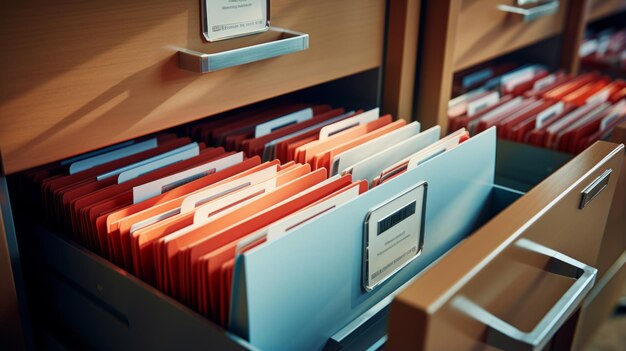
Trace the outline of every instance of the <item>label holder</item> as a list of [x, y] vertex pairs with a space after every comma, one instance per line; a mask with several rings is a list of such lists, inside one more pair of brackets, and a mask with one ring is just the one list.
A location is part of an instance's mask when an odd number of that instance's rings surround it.
[[[371, 292], [422, 254], [424, 241], [424, 232], [427, 191], [427, 182], [422, 181], [406, 191], [401, 193], [368, 212], [364, 220], [363, 232], [362, 285], [365, 291]], [[410, 243], [416, 243], [407, 250], [406, 245], [399, 244], [408, 239]], [[375, 277], [371, 277], [369, 272], [381, 272]], [[395, 256], [399, 252], [403, 255]], [[376, 256], [383, 256], [381, 259]], [[410, 229], [411, 233], [406, 233]]]
[[[209, 12], [210, 10], [207, 3], [213, 1], [220, 1], [218, 0], [201, 0], [201, 17], [203, 38], [208, 42], [215, 42], [260, 33], [268, 31], [270, 27], [270, 0], [266, 0], [264, 6], [265, 13], [264, 24], [262, 28], [256, 28], [252, 30], [244, 31], [229, 35], [216, 35], [211, 29], [212, 24], [209, 18]], [[248, 20], [240, 22], [244, 23], [249, 21]]]

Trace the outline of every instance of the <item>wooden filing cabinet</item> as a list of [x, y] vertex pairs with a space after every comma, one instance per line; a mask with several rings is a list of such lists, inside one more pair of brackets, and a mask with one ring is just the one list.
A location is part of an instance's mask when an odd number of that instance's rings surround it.
[[569, 1], [554, 1], [539, 5], [531, 4], [529, 8], [535, 13], [532, 18], [511, 12], [527, 7], [517, 5], [515, 0], [502, 1], [498, 0], [479, 1], [463, 0], [457, 8], [458, 13], [454, 30], [455, 39], [452, 53], [454, 70], [459, 70], [485, 61], [561, 33], [564, 27]]
[[[595, 333], [602, 325], [605, 320], [611, 316], [617, 303], [622, 296], [626, 282], [626, 174], [622, 172], [618, 181], [612, 202], [597, 262], [598, 274], [598, 282], [583, 303], [578, 327], [574, 342], [574, 348], [579, 350], [584, 348], [592, 339]], [[626, 143], [626, 122], [616, 127], [610, 140], [617, 143]], [[624, 159], [621, 169], [625, 169], [626, 159]]]
[[[123, 2], [92, 3], [66, 1], [31, 4], [5, 3], [0, 14], [1, 42], [7, 53], [0, 58], [0, 149], [4, 176], [32, 167], [263, 100], [384, 65], [384, 109], [398, 114], [412, 108], [412, 80], [416, 62], [419, 1], [312, 1], [272, 0], [271, 25], [310, 34], [310, 49], [301, 52], [201, 75], [178, 68], [178, 48], [214, 53], [278, 39], [274, 32], [208, 44], [201, 39], [198, 1]], [[49, 302], [44, 307], [48, 316], [67, 314], [49, 322], [71, 330], [74, 348], [170, 348], [174, 347], [201, 348], [207, 343], [225, 350], [253, 347], [103, 259], [59, 235], [58, 231], [31, 223], [22, 217], [34, 246], [31, 252], [47, 267], [36, 274]], [[548, 308], [570, 282], [552, 281], [536, 270], [527, 271], [505, 253], [520, 233], [512, 231], [547, 207], [555, 208], [524, 236], [591, 265], [601, 244], [591, 238], [584, 247], [553, 232], [553, 220], [567, 214], [580, 189], [607, 165], [619, 174], [619, 147], [602, 143], [571, 164], [568, 176], [564, 170], [547, 180], [545, 184], [512, 205], [520, 212], [509, 210], [494, 219], [422, 277], [417, 284], [428, 281], [424, 301], [445, 301], [450, 287], [465, 289], [471, 297], [480, 298], [480, 282], [491, 283], [493, 277], [518, 278], [525, 282], [543, 278], [547, 294], [534, 296], [541, 304], [533, 316]], [[440, 69], [434, 69], [431, 78], [455, 71], [455, 60], [462, 59], [461, 50], [476, 51], [470, 48], [490, 39], [487, 32], [457, 33], [457, 25], [485, 12], [469, 2], [429, 1], [424, 8], [438, 7], [449, 15], [443, 16], [444, 33], [468, 38], [464, 44], [444, 39], [441, 51], [422, 51], [424, 61], [440, 60]], [[470, 53], [465, 66], [514, 49], [543, 38], [543, 28], [558, 34], [563, 25], [546, 20], [537, 28], [527, 30], [534, 35], [515, 37], [510, 47], [501, 42], [494, 42], [485, 53]], [[609, 184], [580, 220], [597, 215], [601, 220], [608, 213], [606, 200], [615, 187], [616, 177], [612, 176]], [[514, 282], [496, 282], [511, 298], [503, 300], [524, 304], [520, 291], [509, 291]], [[501, 19], [511, 35], [535, 26]], [[595, 233], [602, 224], [602, 220], [587, 223], [581, 235]], [[567, 206], [554, 204], [564, 193], [569, 195]], [[438, 94], [446, 83], [442, 79], [430, 90]], [[447, 328], [445, 334], [455, 335], [458, 327], [441, 324]], [[493, 308], [509, 313], [509, 305], [501, 304]], [[392, 331], [390, 347], [400, 340]], [[467, 287], [458, 283], [476, 275]], [[426, 46], [435, 43], [428, 33]], [[563, 21], [562, 11], [553, 15]], [[458, 46], [459, 56], [450, 55]], [[166, 326], [175, 330], [166, 334]], [[469, 330], [479, 331], [475, 324]]]
[[594, 21], [604, 17], [609, 16], [618, 12], [626, 10], [626, 1], [622, 0], [590, 0], [590, 6], [588, 16], [588, 21]]
[[[425, 9], [421, 50], [430, 54], [423, 57], [418, 72], [415, 90], [417, 90], [414, 116], [428, 126], [438, 124], [447, 130], [447, 105], [452, 96], [452, 79], [454, 72], [483, 63], [549, 38], [560, 38], [560, 43], [551, 46], [546, 54], [558, 57], [558, 67], [568, 72], [576, 71], [578, 62], [577, 58], [578, 48], [582, 37], [589, 0], [530, 2], [523, 6], [518, 6], [519, 1], [480, 1], [449, 0], [425, 2]], [[523, 7], [532, 10], [525, 15], [512, 13]]]
[[[528, 22], [498, 13], [497, 8], [502, 2], [476, 1], [459, 1], [426, 2], [423, 6], [421, 48], [425, 54], [420, 60], [421, 64], [417, 69], [415, 117], [425, 125], [447, 125], [447, 104], [451, 96], [453, 75], [456, 71], [497, 58], [503, 54], [516, 50], [522, 50], [530, 44], [552, 37], [559, 37], [560, 45], [555, 45], [548, 54], [558, 56], [558, 67], [568, 72], [576, 73], [579, 65], [578, 50], [587, 22], [623, 11], [623, 1], [561, 1], [559, 10], [541, 19]], [[615, 196], [612, 200], [606, 232], [601, 225], [591, 232], [596, 239], [604, 237], [601, 243], [596, 242], [594, 248], [598, 254], [597, 261], [587, 261], [599, 269], [596, 285], [583, 302], [576, 321], [570, 321], [570, 327], [577, 327], [575, 339], [569, 338], [570, 346], [577, 349], [582, 348], [600, 324], [609, 314], [620, 292], [624, 280], [622, 251], [624, 235], [623, 207], [626, 202], [622, 191], [624, 180], [623, 174], [617, 185]], [[391, 346], [419, 346], [423, 349], [446, 347], [431, 338], [454, 338], [452, 331], [462, 331], [467, 325], [468, 321], [452, 322], [442, 315], [448, 315], [442, 304], [449, 302], [454, 291], [461, 289], [466, 282], [459, 279], [456, 285], [448, 284], [445, 298], [440, 294], [429, 295], [432, 287], [441, 284], [442, 271], [448, 272], [451, 266], [446, 265], [447, 257], [440, 264], [446, 266], [436, 273], [427, 273], [397, 302], [396, 315], [392, 320]], [[424, 335], [412, 330], [412, 337], [400, 324], [417, 322]], [[491, 273], [479, 273], [471, 263], [458, 259], [468, 267], [473, 267], [464, 278], [474, 277], [479, 282], [478, 276]], [[536, 324], [537, 318], [532, 322], [506, 315], [529, 330]], [[541, 235], [545, 239], [550, 235], [555, 240], [564, 240], [565, 234], [551, 230]], [[623, 132], [618, 128], [612, 142], [624, 143]], [[540, 303], [555, 302], [557, 296], [548, 295]], [[497, 313], [505, 314], [506, 306], [492, 306]], [[474, 331], [484, 332], [486, 327], [474, 325]], [[471, 343], [472, 338], [466, 333], [463, 337]], [[406, 338], [413, 340], [407, 343], [397, 342], [398, 338], [406, 342]], [[534, 191], [523, 197], [519, 202], [532, 195]], [[562, 217], [560, 221], [566, 222], [570, 217]], [[577, 157], [573, 162], [586, 162]], [[486, 346], [479, 342], [479, 349]], [[489, 225], [476, 233], [482, 233]], [[499, 303], [494, 299], [491, 303]]]
[[382, 65], [385, 19], [385, 2], [381, 0], [361, 1], [311, 1], [279, 0], [271, 2], [271, 25], [309, 34], [309, 50], [202, 75], [178, 68], [178, 48], [210, 53], [221, 52], [277, 39], [278, 34], [271, 32], [218, 42], [203, 42], [200, 25], [199, 1], [193, 0], [78, 2], [66, 0], [53, 3], [47, 1], [3, 3], [0, 13], [0, 41], [4, 54], [0, 58], [0, 147], [5, 175], [11, 173], [211, 115], [366, 70]]
[[[271, 30], [264, 33], [211, 43], [203, 41], [199, 1], [187, 0], [85, 2], [65, 0], [54, 2], [4, 3], [0, 4], [0, 42], [4, 48], [0, 60], [0, 173], [3, 215], [11, 213], [8, 197], [19, 198], [19, 194], [6, 192], [6, 177], [23, 170], [219, 113], [366, 71], [381, 71], [383, 63], [386, 17], [386, 2], [382, 0], [353, 1], [315, 1], [271, 0]], [[144, 324], [129, 331], [138, 340], [161, 329], [151, 329], [155, 302], [170, 312], [160, 316], [171, 321], [200, 321], [195, 328], [184, 332], [201, 346], [208, 342], [241, 348], [241, 344], [224, 336], [224, 331], [172, 300], [162, 305], [165, 296], [121, 271], [84, 250], [77, 255], [89, 255], [87, 261], [103, 281], [113, 276], [126, 281], [116, 288], [125, 312], [131, 299], [139, 297], [148, 304], [132, 308], [133, 324]], [[222, 53], [281, 40], [283, 29], [308, 35], [308, 48], [295, 53], [203, 74], [180, 68], [179, 50], [191, 50], [209, 54]], [[81, 315], [101, 316], [103, 304], [93, 306], [93, 299], [84, 301], [57, 285], [43, 283], [54, 289], [49, 297], [60, 297], [57, 307], [72, 301], [85, 308]], [[14, 254], [17, 247], [13, 241], [6, 245], [0, 240], [3, 262], [13, 259], [13, 267], [3, 265], [2, 279], [19, 270], [20, 260]], [[112, 332], [129, 321], [106, 317], [89, 321], [84, 318], [79, 321], [81, 331], [90, 326], [103, 331], [103, 320], [111, 323]], [[97, 338], [106, 335], [95, 333], [94, 338], [77, 336], [73, 346], [78, 348], [110, 345]], [[24, 233], [17, 233], [4, 217], [1, 236], [28, 242]], [[2, 327], [2, 336], [13, 330], [9, 336], [22, 345], [19, 320], [16, 316], [11, 329]], [[15, 290], [6, 285], [8, 295], [2, 297], [2, 307], [8, 306], [15, 317]], [[45, 249], [54, 264], [64, 264], [62, 255]], [[380, 87], [376, 83], [364, 89], [378, 93]], [[126, 347], [148, 347], [136, 342], [128, 343]], [[164, 342], [153, 347], [167, 347], [175, 344]], [[31, 340], [30, 330], [24, 330], [25, 337]], [[56, 279], [60, 276], [45, 275], [46, 279]], [[54, 340], [45, 332], [44, 341]], [[396, 97], [387, 101], [393, 106]], [[58, 319], [50, 324], [62, 325]], [[21, 304], [25, 296], [18, 296]]]

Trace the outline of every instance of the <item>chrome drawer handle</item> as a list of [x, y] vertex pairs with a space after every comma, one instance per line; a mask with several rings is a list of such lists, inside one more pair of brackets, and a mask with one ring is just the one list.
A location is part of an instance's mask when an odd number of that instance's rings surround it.
[[607, 169], [604, 173], [597, 178], [582, 191], [581, 200], [579, 207], [579, 209], [583, 209], [586, 205], [596, 198], [597, 195], [605, 189], [608, 185], [612, 171], [612, 169]]
[[201, 73], [213, 72], [222, 69], [232, 67], [276, 57], [308, 49], [309, 45], [309, 35], [307, 34], [274, 27], [270, 27], [270, 31], [281, 33], [282, 38], [274, 41], [216, 53], [209, 54], [187, 49], [179, 49], [179, 68]]
[[497, 6], [498, 10], [510, 13], [510, 14], [517, 15], [522, 17], [524, 22], [528, 22], [549, 15], [556, 13], [560, 5], [560, 1], [552, 1], [530, 8], [526, 8], [502, 4]]
[[576, 309], [593, 286], [597, 272], [596, 269], [563, 254], [527, 239], [519, 239], [515, 244], [518, 248], [538, 254], [550, 257], [549, 263], [545, 269], [552, 273], [575, 279], [574, 283], [530, 332], [524, 332], [499, 318], [464, 296], [455, 297], [452, 303], [453, 307], [458, 310], [488, 327], [486, 339], [487, 343], [495, 347], [508, 350], [542, 350], [559, 329]]

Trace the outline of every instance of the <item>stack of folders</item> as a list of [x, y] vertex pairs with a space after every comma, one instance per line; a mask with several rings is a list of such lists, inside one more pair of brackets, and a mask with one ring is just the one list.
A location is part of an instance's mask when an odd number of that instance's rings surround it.
[[596, 73], [588, 73], [577, 76], [568, 75], [560, 72], [551, 73], [542, 65], [531, 65], [511, 70], [509, 64], [499, 66], [483, 68], [457, 77], [455, 86], [465, 89], [463, 94], [451, 100], [448, 108], [449, 132], [464, 128], [473, 135], [493, 126], [497, 126], [497, 133], [499, 138], [574, 154], [580, 153], [596, 141], [607, 137], [615, 126], [626, 118], [626, 82], [620, 79], [614, 80]]
[[[422, 177], [408, 179], [404, 175], [427, 167], [434, 159], [442, 162], [438, 167], [456, 167], [457, 162], [445, 159], [458, 148], [467, 154], [453, 157], [478, 165], [476, 179], [454, 178], [453, 185], [446, 177], [456, 173], [440, 170], [433, 173], [434, 194], [454, 189], [455, 183], [472, 198], [485, 199], [489, 190], [475, 191], [468, 184], [484, 188], [493, 176], [494, 132], [470, 138], [463, 128], [440, 140], [439, 126], [421, 132], [419, 122], [394, 121], [391, 115], [379, 115], [379, 110], [351, 111], [324, 105], [290, 104], [262, 108], [223, 118], [216, 118], [187, 128], [185, 137], [165, 133], [130, 141], [25, 172], [22, 181], [41, 198], [47, 218], [64, 226], [72, 239], [221, 325], [265, 347], [275, 346], [268, 337], [285, 338], [283, 331], [267, 330], [284, 322], [287, 329], [301, 317], [308, 322], [296, 324], [301, 335], [292, 346], [315, 345], [324, 328], [338, 329], [366, 306], [372, 306], [406, 281], [406, 276], [374, 294], [361, 289], [361, 267], [343, 263], [333, 269], [334, 274], [357, 268], [354, 278], [350, 272], [323, 282], [300, 265], [301, 278], [280, 283], [281, 292], [306, 286], [303, 280], [320, 286], [314, 293], [342, 299], [339, 304], [318, 306], [313, 299], [298, 302], [299, 309], [309, 305], [334, 317], [312, 323], [307, 315], [282, 319], [278, 322], [272, 320], [282, 312], [276, 306], [270, 315], [259, 316], [254, 309], [300, 301], [296, 295], [285, 299], [255, 301], [255, 296], [265, 289], [276, 289], [268, 279], [287, 279], [288, 274], [264, 279], [267, 284], [255, 285], [254, 277], [272, 273], [279, 267], [294, 268], [273, 252], [271, 265], [246, 263], [243, 283], [234, 275], [241, 255], [260, 252], [291, 238], [299, 249], [306, 247], [315, 250], [304, 234], [289, 235], [313, 226], [346, 204], [365, 197], [363, 206], [375, 207], [412, 184], [430, 180]], [[320, 262], [361, 259], [364, 211], [356, 214], [356, 225], [344, 215], [340, 223], [353, 225], [357, 236], [353, 238], [344, 231], [331, 234], [337, 238], [326, 242], [331, 246], [351, 239], [346, 251], [340, 248], [318, 252]], [[461, 239], [480, 210], [466, 212], [469, 220], [445, 224], [449, 237], [435, 235], [424, 262], [412, 267], [411, 276]], [[321, 286], [330, 284], [356, 284], [356, 290]], [[351, 302], [340, 296], [356, 292], [364, 297]], [[414, 207], [404, 209], [404, 217], [420, 215]], [[447, 196], [429, 196], [428, 200], [436, 204]], [[395, 269], [391, 275], [397, 274], [397, 267], [386, 265], [383, 269]], [[430, 214], [439, 223], [441, 213]]]
[[616, 76], [622, 76], [626, 75], [626, 29], [617, 30], [613, 29], [608, 29], [597, 33], [587, 33], [586, 37], [581, 45], [579, 49], [579, 55], [581, 58], [581, 65], [584, 70], [598, 70]]

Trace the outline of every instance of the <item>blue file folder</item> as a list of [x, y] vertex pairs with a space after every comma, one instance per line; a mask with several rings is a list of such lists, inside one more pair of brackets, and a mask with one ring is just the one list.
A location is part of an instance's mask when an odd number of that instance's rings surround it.
[[[334, 333], [387, 297], [398, 294], [401, 286], [453, 247], [474, 230], [480, 221], [494, 184], [496, 149], [496, 130], [491, 128], [443, 154], [369, 191], [350, 202], [304, 224], [287, 235], [254, 248], [239, 255], [236, 260], [233, 282], [233, 295], [229, 329], [247, 340], [257, 348], [270, 350], [321, 349]], [[362, 287], [363, 232], [365, 217], [369, 211], [401, 194], [407, 189], [423, 181], [428, 183], [424, 229], [424, 245], [421, 255], [369, 293]]]

